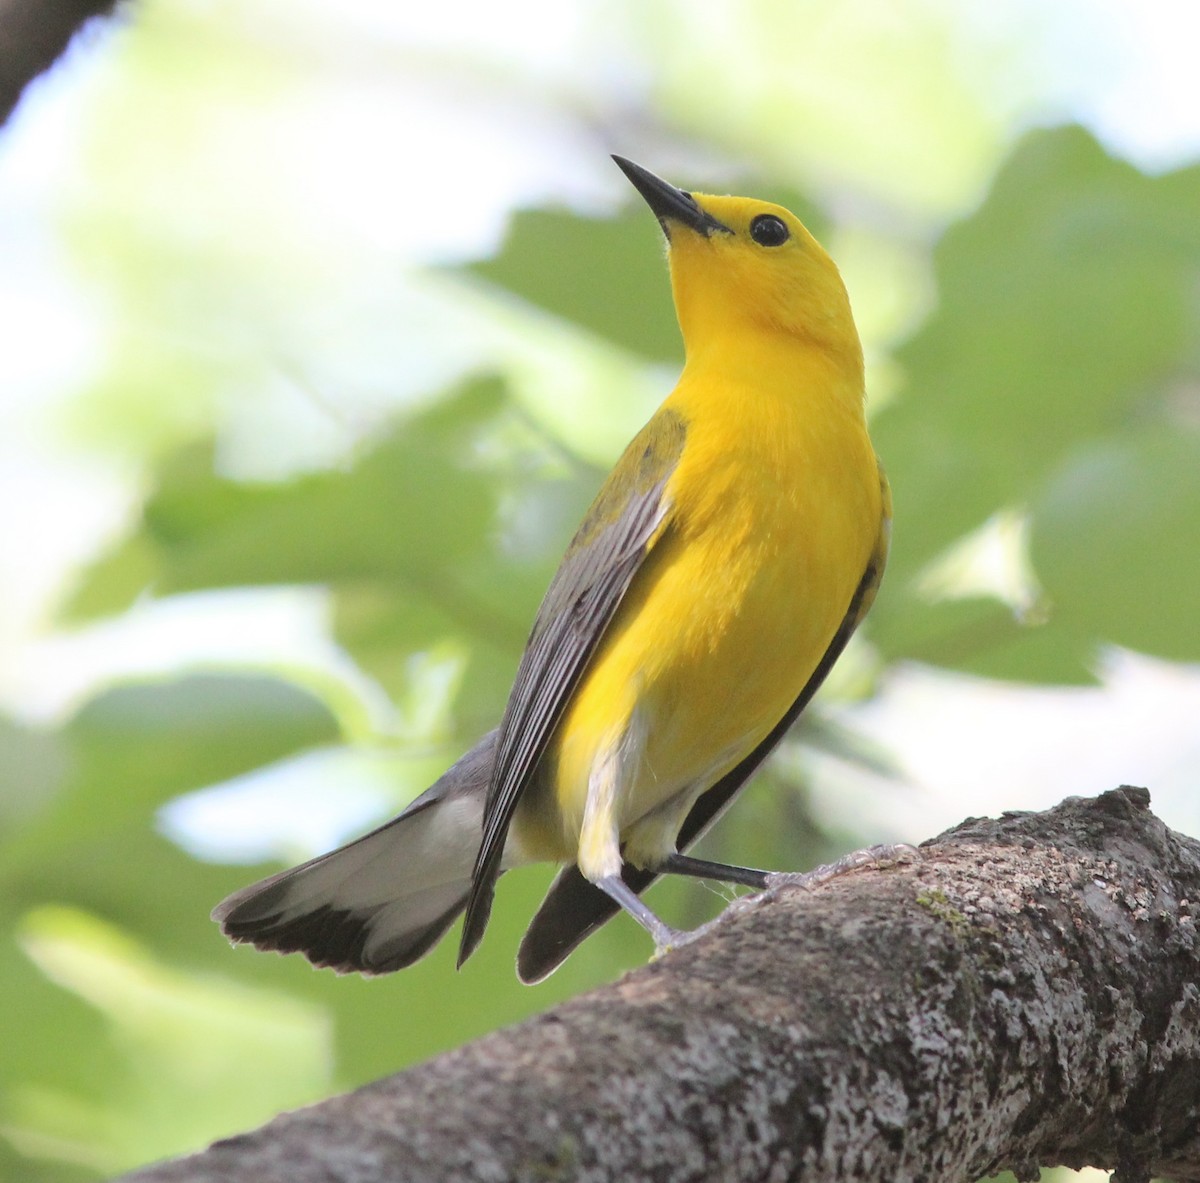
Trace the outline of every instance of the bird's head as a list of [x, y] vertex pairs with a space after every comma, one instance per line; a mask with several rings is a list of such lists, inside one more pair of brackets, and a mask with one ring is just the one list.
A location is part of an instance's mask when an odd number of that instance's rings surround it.
[[613, 158], [651, 207], [666, 234], [675, 306], [689, 356], [710, 344], [752, 340], [756, 335], [781, 341], [792, 340], [830, 353], [834, 359], [861, 368], [861, 349], [846, 290], [836, 265], [796, 216], [782, 206], [750, 198], [692, 193], [680, 190], [629, 160]]

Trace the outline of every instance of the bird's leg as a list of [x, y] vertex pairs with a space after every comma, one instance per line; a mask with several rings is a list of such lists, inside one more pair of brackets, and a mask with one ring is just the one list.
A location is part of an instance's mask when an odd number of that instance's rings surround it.
[[[678, 930], [662, 921], [618, 874], [597, 879], [594, 883], [644, 927], [654, 940], [657, 955], [690, 942], [708, 930], [714, 921], [692, 930]], [[672, 852], [655, 870], [660, 873], [670, 873], [742, 885], [761, 890], [767, 886], [771, 874], [760, 870], [723, 864]]]
[[712, 880], [745, 886], [759, 890], [793, 886], [813, 888], [861, 867], [878, 866], [897, 861], [909, 861], [920, 858], [920, 851], [907, 844], [886, 844], [848, 853], [830, 864], [820, 866], [805, 872], [771, 872], [709, 861], [678, 853], [671, 854], [656, 869], [660, 872]]
[[741, 885], [761, 890], [766, 887], [772, 873], [756, 869], [719, 863], [693, 857], [676, 852], [671, 854], [655, 869], [660, 872]]
[[686, 943], [695, 938], [698, 933], [674, 929], [659, 918], [649, 907], [623, 880], [620, 875], [610, 875], [595, 880], [594, 885], [603, 891], [646, 930], [654, 941], [657, 954], [661, 954], [673, 948]]
[[[762, 898], [770, 898], [778, 888], [798, 886], [811, 889], [856, 869], [921, 858], [920, 851], [908, 844], [884, 844], [848, 853], [830, 864], [820, 866], [806, 872], [772, 872], [714, 862], [676, 853], [669, 854], [655, 870], [659, 873], [677, 874], [746, 886], [763, 892], [762, 896], [746, 897], [742, 902], [751, 904]], [[651, 935], [659, 955], [694, 940], [712, 927], [716, 920], [692, 930], [678, 930], [665, 923], [619, 875], [608, 875], [593, 882], [635, 920]]]

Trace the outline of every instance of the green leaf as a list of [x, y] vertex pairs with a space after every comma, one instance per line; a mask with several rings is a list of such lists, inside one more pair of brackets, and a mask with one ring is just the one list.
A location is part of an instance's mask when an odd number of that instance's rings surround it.
[[974, 596], [935, 602], [920, 599], [904, 600], [893, 610], [886, 600], [877, 605], [878, 617], [872, 614], [873, 641], [888, 660], [914, 660], [986, 677], [1050, 684], [1095, 684], [1096, 678], [1091, 666], [1092, 638], [1066, 627], [1058, 618], [1023, 621], [1009, 606], [989, 597]]
[[52, 874], [59, 860], [86, 865], [103, 835], [121, 832], [127, 824], [147, 825], [156, 807], [182, 792], [225, 780], [307, 747], [337, 739], [337, 722], [323, 704], [309, 693], [273, 677], [196, 675], [175, 680], [125, 685], [106, 691], [85, 705], [65, 727], [60, 738], [66, 771], [29, 824], [5, 835], [0, 879], [9, 885], [23, 873]]
[[50, 806], [58, 792], [70, 760], [60, 735], [21, 726], [0, 716], [0, 846], [3, 834], [12, 832], [29, 819]]
[[91, 564], [59, 610], [59, 618], [66, 624], [79, 624], [126, 610], [154, 583], [159, 571], [157, 550], [152, 540], [142, 532], [125, 538]]
[[[164, 966], [121, 930], [77, 909], [45, 906], [31, 913], [22, 923], [22, 942], [29, 956], [55, 985], [79, 997], [106, 1018], [106, 1037], [96, 1045], [110, 1072], [104, 1090], [29, 1088], [12, 1092], [13, 1122], [29, 1141], [40, 1136], [73, 1145], [111, 1172], [170, 1154], [181, 1146], [200, 1145], [241, 1122], [262, 1121], [279, 1110], [315, 1099], [328, 1084], [328, 1022], [321, 1010], [295, 1000]], [[242, 1061], [270, 1067], [245, 1073]], [[199, 1094], [209, 1099], [203, 1107], [191, 1103]]]
[[661, 235], [653, 217], [643, 208], [631, 208], [613, 219], [591, 219], [561, 210], [525, 210], [514, 215], [504, 247], [496, 257], [473, 264], [469, 270], [534, 305], [573, 322], [626, 349], [656, 361], [679, 361], [683, 351], [671, 300]]
[[[76, 998], [47, 988], [45, 981], [18, 945], [15, 930], [21, 914], [6, 907], [0, 919], [0, 1002], [4, 1015], [4, 1055], [0, 1059], [0, 1106], [0, 1128], [6, 1123], [7, 1091], [21, 1084], [32, 1084], [41, 1089], [77, 1091], [99, 1091], [105, 1085], [106, 1069], [95, 1051], [104, 1037], [104, 1023]], [[53, 1032], [61, 1047], [71, 1049], [71, 1055], [47, 1055], [47, 1032]]]
[[935, 254], [939, 311], [897, 355], [908, 374], [908, 394], [883, 412], [874, 428], [879, 448], [894, 476], [898, 530], [896, 563], [907, 574], [999, 508], [1025, 499], [1031, 486], [1077, 445], [1121, 428], [1128, 415], [1153, 398], [1152, 379], [1180, 360], [1188, 343], [1194, 270], [1200, 257], [1200, 232], [1191, 213], [1200, 201], [1200, 169], [1169, 179], [1150, 178], [1107, 156], [1085, 132], [1075, 128], [1033, 134], [1015, 151], [978, 214], [949, 231]]
[[349, 473], [321, 473], [281, 485], [253, 486], [214, 477], [208, 454], [183, 456], [146, 509], [146, 527], [162, 554], [160, 591], [171, 592], [216, 586], [310, 582], [382, 576], [420, 588], [457, 557], [481, 545], [494, 511], [495, 489], [487, 473], [471, 464], [472, 447], [482, 424], [499, 410], [500, 391], [491, 384], [475, 389], [399, 427], [361, 459]]
[[1185, 661], [1200, 661], [1200, 629], [1197, 625], [1197, 587], [1200, 580], [1197, 541], [1200, 537], [1200, 431], [1195, 427], [1153, 425], [1078, 451], [1048, 485], [1034, 506], [1033, 559], [1057, 613], [1076, 631], [1137, 650]]
[[[1176, 413], [1170, 391], [1196, 378], [1194, 286], [1200, 263], [1200, 168], [1153, 178], [1109, 157], [1081, 128], [1031, 133], [1012, 154], [978, 213], [949, 231], [935, 253], [938, 311], [897, 355], [907, 374], [906, 392], [879, 415], [872, 432], [892, 480], [895, 498], [895, 543], [878, 611], [872, 616], [873, 633], [890, 656], [921, 656], [952, 666], [1031, 680], [1086, 677], [1096, 641], [1140, 638], [1156, 652], [1171, 653], [1167, 636], [1072, 601], [1095, 593], [1083, 580], [1054, 578], [1053, 614], [1048, 624], [998, 637], [996, 621], [981, 627], [981, 648], [944, 649], [942, 658], [924, 652], [920, 637], [943, 627], [918, 624], [911, 618], [932, 611], [914, 592], [912, 580], [929, 562], [1001, 509], [1032, 507], [1034, 537], [1060, 536], [1037, 517], [1060, 498], [1043, 501], [1039, 489], [1053, 487], [1096, 449], [1115, 448], [1136, 423], [1168, 423]], [[1158, 565], [1176, 578], [1200, 579], [1200, 559], [1182, 531], [1160, 534]], [[1126, 496], [1135, 504], [1150, 496], [1160, 474], [1148, 464], [1125, 469]], [[1043, 544], [1035, 557], [1036, 573], [1053, 556]], [[1098, 520], [1088, 536], [1102, 552]], [[1136, 449], [1128, 459], [1135, 466], [1150, 457]], [[1180, 644], [1177, 657], [1194, 651]]]
[[146, 503], [142, 528], [111, 559], [101, 561], [82, 582], [68, 609], [76, 615], [98, 608], [110, 611], [127, 604], [144, 589], [138, 582], [152, 573], [155, 594], [228, 586], [328, 582], [376, 577], [436, 594], [446, 593], [436, 582], [448, 564], [480, 547], [493, 526], [501, 479], [479, 462], [476, 450], [504, 406], [502, 390], [493, 382], [481, 382], [394, 428], [347, 472], [324, 472], [274, 484], [238, 482], [215, 474], [212, 446], [198, 445], [177, 452], [161, 470], [158, 487]]

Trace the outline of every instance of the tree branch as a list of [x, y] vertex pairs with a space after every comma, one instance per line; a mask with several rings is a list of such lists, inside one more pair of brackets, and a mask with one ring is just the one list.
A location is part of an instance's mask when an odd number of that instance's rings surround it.
[[1172, 832], [1150, 813], [1147, 792], [1124, 787], [1093, 800], [1071, 799], [1045, 813], [969, 821], [926, 845], [920, 862], [850, 874], [814, 891], [786, 890], [760, 902], [738, 901], [706, 937], [613, 984], [407, 1072], [273, 1121], [191, 1157], [135, 1173], [137, 1183], [333, 1183], [394, 1183], [401, 1180], [968, 1180], [1005, 1169], [1036, 1179], [1038, 1164], [1117, 1168], [1119, 1183], [1140, 1183], [1153, 1175], [1200, 1181], [1200, 948], [1194, 915], [1200, 896], [1200, 844]]
[[113, 12], [118, 0], [0, 0], [0, 126], [7, 121], [27, 84], [53, 64], [66, 48], [77, 31], [92, 17]]

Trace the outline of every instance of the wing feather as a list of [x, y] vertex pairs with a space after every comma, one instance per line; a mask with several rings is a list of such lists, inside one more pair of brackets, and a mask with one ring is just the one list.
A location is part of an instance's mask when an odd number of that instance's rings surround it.
[[517, 805], [529, 787], [565, 709], [649, 551], [668, 524], [670, 506], [665, 489], [684, 445], [685, 422], [673, 412], [660, 411], [630, 444], [586, 516], [544, 598], [519, 667], [499, 732], [496, 756], [484, 811], [482, 838], [467, 906], [459, 957], [460, 966], [475, 948], [486, 926], [507, 834]]

